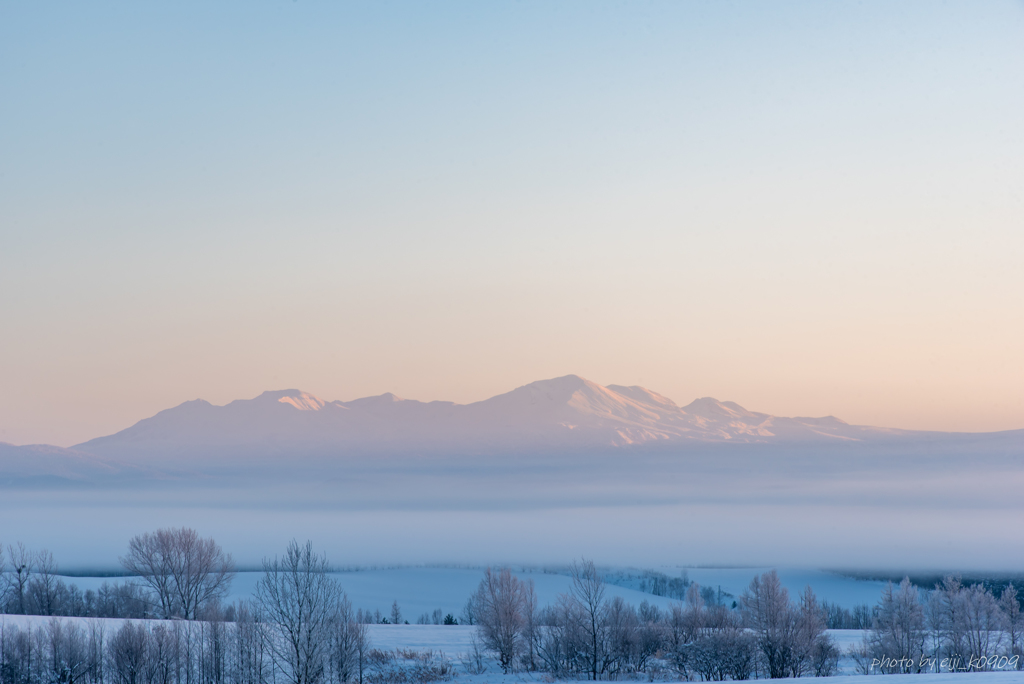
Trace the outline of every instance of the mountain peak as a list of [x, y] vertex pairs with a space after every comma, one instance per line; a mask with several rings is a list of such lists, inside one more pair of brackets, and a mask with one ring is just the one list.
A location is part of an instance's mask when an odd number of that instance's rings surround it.
[[274, 401], [284, 404], [288, 404], [299, 410], [308, 411], [318, 411], [326, 405], [325, 401], [311, 394], [295, 389], [288, 390], [268, 391], [263, 393], [256, 399], [262, 401]]
[[481, 404], [494, 403], [505, 403], [510, 402], [514, 404], [524, 403], [529, 405], [546, 404], [564, 405], [570, 401], [579, 390], [604, 391], [603, 387], [575, 375], [567, 375], [561, 377], [533, 382], [519, 387], [511, 391], [486, 400]]
[[712, 397], [702, 397], [681, 408], [685, 413], [701, 417], [718, 419], [725, 418], [755, 418], [760, 415], [750, 411], [732, 401], [722, 402]]
[[518, 389], [530, 388], [570, 396], [575, 392], [588, 387], [598, 387], [598, 385], [575, 374], [571, 374], [555, 378], [537, 381], [528, 384]]
[[387, 392], [380, 395], [359, 398], [345, 403], [351, 406], [368, 406], [392, 404], [405, 401], [406, 400], [390, 392]]

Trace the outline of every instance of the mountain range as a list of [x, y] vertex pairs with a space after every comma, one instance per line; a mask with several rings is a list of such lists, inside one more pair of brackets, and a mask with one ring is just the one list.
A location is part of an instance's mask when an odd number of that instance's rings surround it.
[[836, 418], [783, 418], [750, 411], [737, 404], [704, 397], [682, 407], [661, 395], [640, 386], [603, 386], [574, 375], [536, 382], [482, 401], [463, 405], [444, 401], [423, 402], [399, 398], [391, 393], [348, 401], [327, 401], [300, 390], [267, 391], [255, 398], [217, 406], [200, 399], [161, 412], [122, 431], [75, 446], [86, 453], [126, 458], [154, 451], [235, 450], [248, 451], [279, 447], [321, 450], [431, 450], [435, 448], [495, 452], [513, 448], [620, 447], [656, 442], [729, 442], [762, 443], [798, 440], [861, 440], [900, 432], [849, 425]]
[[[216, 460], [229, 468], [240, 459], [263, 462], [285, 459], [292, 462], [305, 456], [338, 459], [370, 455], [542, 453], [582, 450], [619, 450], [639, 446], [685, 448], [718, 444], [775, 445], [900, 442], [926, 442], [954, 433], [930, 433], [850, 425], [835, 417], [779, 417], [748, 410], [736, 403], [703, 397], [684, 406], [641, 386], [599, 385], [575, 375], [535, 382], [470, 405], [443, 401], [419, 402], [387, 394], [348, 401], [327, 401], [300, 390], [267, 391], [255, 398], [217, 406], [203, 400], [189, 401], [142, 420], [127, 429], [65, 449], [41, 445], [21, 446], [0, 444], [0, 478], [51, 477], [72, 480], [179, 466], [198, 467]], [[995, 434], [1024, 442], [1024, 431]]]

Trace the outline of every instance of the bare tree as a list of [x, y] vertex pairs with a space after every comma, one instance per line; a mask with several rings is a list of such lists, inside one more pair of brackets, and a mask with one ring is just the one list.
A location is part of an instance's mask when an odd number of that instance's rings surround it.
[[365, 666], [370, 647], [370, 643], [367, 625], [360, 621], [353, 621], [349, 627], [352, 646], [355, 652], [358, 678], [358, 684], [363, 684]]
[[330, 623], [328, 634], [330, 640], [328, 658], [329, 681], [338, 684], [349, 682], [356, 676], [359, 665], [359, 659], [356, 641], [359, 631], [365, 628], [355, 622], [350, 603], [346, 597], [342, 596], [338, 603], [337, 611]]
[[667, 640], [667, 631], [660, 611], [657, 606], [650, 604], [645, 599], [641, 603], [637, 613], [639, 624], [637, 638], [637, 671], [646, 672], [648, 663], [664, 646]]
[[756, 635], [757, 643], [769, 678], [781, 678], [788, 677], [792, 671], [796, 622], [794, 614], [789, 601], [788, 592], [782, 585], [776, 571], [772, 570], [759, 576], [755, 576], [741, 598], [741, 604], [745, 619]]
[[605, 585], [593, 562], [585, 559], [575, 562], [570, 566], [571, 594], [582, 610], [583, 626], [587, 639], [587, 654], [590, 665], [590, 674], [593, 681], [598, 678], [603, 653], [604, 641]]
[[175, 608], [173, 597], [173, 585], [170, 556], [172, 552], [171, 529], [162, 529], [152, 533], [141, 534], [131, 539], [129, 543], [129, 550], [126, 556], [120, 558], [121, 564], [128, 572], [141, 578], [156, 597], [160, 617], [168, 618], [174, 616]]
[[8, 552], [11, 563], [11, 572], [10, 587], [11, 601], [16, 611], [20, 614], [26, 614], [26, 602], [28, 585], [33, 569], [35, 559], [22, 543], [18, 541], [17, 545], [8, 545]]
[[51, 618], [45, 628], [46, 646], [46, 657], [48, 661], [49, 681], [64, 684], [75, 684], [85, 673], [89, 664], [89, 653], [82, 628], [73, 622], [66, 623], [56, 618]]
[[226, 554], [211, 538], [200, 538], [195, 530], [188, 528], [168, 528], [136, 536], [130, 541], [128, 553], [119, 560], [127, 571], [140, 577], [154, 594], [162, 617], [178, 615], [186, 619], [196, 619], [203, 608], [218, 601], [226, 595], [234, 574], [234, 568], [230, 554]]
[[144, 684], [145, 680], [144, 673], [147, 663], [147, 652], [149, 644], [149, 632], [143, 624], [136, 624], [128, 620], [118, 631], [114, 633], [109, 641], [108, 650], [108, 656], [110, 663], [110, 674], [115, 684]]
[[36, 612], [41, 615], [50, 616], [57, 614], [58, 603], [59, 580], [57, 576], [57, 566], [52, 553], [44, 549], [37, 554], [35, 565], [35, 577], [30, 583], [29, 588], [34, 600]]
[[523, 636], [526, 646], [523, 657], [526, 668], [530, 671], [537, 670], [536, 658], [537, 654], [537, 646], [539, 639], [538, 610], [538, 601], [533, 580], [529, 579], [521, 582], [522, 613], [523, 619]]
[[587, 654], [587, 637], [584, 629], [585, 621], [581, 604], [569, 594], [560, 594], [556, 604], [543, 612], [541, 621], [545, 626], [541, 633], [539, 643], [539, 653], [547, 668], [556, 677], [569, 676], [576, 677], [584, 673], [589, 673], [591, 662]]
[[459, 619], [460, 624], [472, 626], [476, 624], [476, 618], [475, 613], [476, 607], [474, 603], [474, 596], [471, 595], [464, 606]]
[[621, 596], [616, 596], [608, 602], [605, 612], [605, 617], [607, 633], [607, 647], [604, 660], [605, 668], [610, 678], [614, 678], [620, 672], [628, 671], [634, 667], [638, 650], [639, 619], [634, 608], [623, 600]]
[[356, 681], [362, 684], [369, 648], [368, 627], [356, 618], [351, 609], [351, 605], [346, 596], [342, 593], [335, 616], [332, 618], [329, 633], [330, 642], [328, 659], [330, 675], [329, 680], [335, 684]]
[[402, 614], [399, 606], [396, 599], [391, 608], [391, 624], [402, 624]]
[[256, 585], [256, 600], [261, 613], [271, 630], [269, 641], [272, 655], [289, 684], [319, 684], [324, 678], [330, 644], [330, 631], [338, 614], [344, 595], [338, 583], [330, 577], [330, 567], [325, 557], [314, 553], [311, 541], [300, 547], [293, 539], [282, 557], [264, 561], [264, 576]]
[[237, 607], [235, 617], [236, 666], [237, 672], [235, 679], [237, 684], [264, 684], [269, 678], [269, 660], [267, 652], [268, 638], [265, 627], [257, 608], [250, 601], [241, 601]]

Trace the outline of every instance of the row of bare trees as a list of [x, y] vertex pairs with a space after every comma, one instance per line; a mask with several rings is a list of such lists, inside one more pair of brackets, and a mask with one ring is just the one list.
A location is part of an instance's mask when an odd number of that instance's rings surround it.
[[538, 641], [539, 665], [557, 676], [584, 677], [594, 680], [604, 677], [615, 677], [628, 673], [646, 673], [653, 657], [663, 650], [668, 638], [667, 623], [663, 614], [655, 607], [643, 602], [639, 611], [618, 597], [609, 600], [606, 596], [606, 586], [592, 561], [581, 561], [570, 567], [571, 583], [569, 592], [560, 596], [555, 604], [540, 613]]
[[0, 684], [263, 684], [272, 680], [271, 660], [265, 654], [260, 636], [261, 626], [246, 612], [239, 621], [231, 623], [196, 621], [127, 621], [116, 627], [104, 621], [96, 620], [85, 623], [53, 617], [43, 626], [25, 629], [0, 623]]
[[[342, 588], [332, 576], [326, 557], [315, 553], [310, 543], [301, 546], [293, 541], [282, 556], [267, 560], [253, 600], [239, 604], [230, 622], [219, 620], [129, 621], [109, 632], [103, 621], [90, 621], [87, 628], [80, 623], [53, 618], [44, 627], [23, 630], [0, 623], [0, 684], [308, 684], [362, 683], [370, 647], [366, 625], [358, 621]], [[174, 588], [169, 601], [160, 605], [171, 615], [177, 614], [173, 607], [180, 601], [180, 617], [195, 617], [202, 612], [204, 591], [215, 585], [216, 575], [211, 582], [192, 582], [193, 588], [183, 592], [175, 579], [160, 586]], [[157, 582], [149, 585], [156, 595]]]
[[683, 602], [664, 611], [645, 602], [637, 609], [619, 597], [607, 598], [605, 583], [592, 561], [581, 561], [570, 566], [571, 588], [552, 605], [539, 611], [532, 581], [517, 578], [507, 569], [488, 569], [469, 603], [484, 646], [493, 653], [503, 671], [545, 670], [559, 677], [598, 679], [652, 673], [654, 668], [668, 666], [679, 676], [712, 681], [748, 679], [753, 676], [780, 677], [835, 674], [841, 652], [825, 632], [825, 613], [809, 587], [797, 602], [792, 602], [774, 570], [756, 578], [742, 597], [739, 611], [705, 602], [699, 584], [690, 583]]
[[129, 543], [128, 553], [119, 560], [133, 580], [103, 585], [97, 590], [80, 591], [76, 585], [68, 583], [58, 575], [56, 562], [49, 551], [31, 551], [20, 543], [0, 548], [0, 608], [4, 613], [55, 616], [142, 618], [149, 617], [194, 619], [213, 616], [229, 588], [234, 571], [231, 558], [211, 538], [201, 538], [195, 530], [187, 528], [170, 528], [136, 536]]
[[925, 595], [906, 578], [898, 585], [888, 584], [881, 596], [872, 628], [855, 654], [859, 670], [865, 673], [906, 673], [1021, 669], [1024, 658], [1024, 621], [1016, 589], [1011, 583], [997, 597], [981, 584], [965, 586], [957, 576], [948, 576]]
[[50, 551], [33, 551], [18, 543], [4, 547], [0, 544], [0, 613], [54, 616], [130, 618], [143, 618], [149, 614], [149, 599], [145, 591], [133, 582], [104, 582], [99, 588], [82, 591], [73, 583], [69, 583], [57, 574], [57, 565]]

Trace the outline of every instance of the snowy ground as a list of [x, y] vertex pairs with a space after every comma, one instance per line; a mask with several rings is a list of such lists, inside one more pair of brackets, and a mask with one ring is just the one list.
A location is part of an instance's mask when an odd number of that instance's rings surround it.
[[[469, 674], [463, 664], [463, 656], [471, 651], [476, 627], [432, 625], [368, 625], [371, 647], [384, 650], [407, 649], [422, 651], [430, 650], [451, 660], [456, 666], [457, 680], [469, 684], [513, 684], [517, 682], [551, 682], [551, 678], [544, 673], [522, 673], [503, 675], [492, 658], [487, 660], [487, 671], [482, 674]], [[999, 684], [1024, 681], [1024, 672], [999, 672], [995, 673], [953, 673], [906, 675], [887, 675], [883, 681], [888, 684], [955, 684], [968, 682], [972, 684]], [[42, 627], [53, 617], [0, 615], [0, 626]], [[830, 634], [834, 637], [844, 652], [861, 641], [864, 632], [858, 630], [830, 630]], [[56, 618], [58, 619], [84, 622], [97, 621], [106, 625], [108, 633], [119, 628], [125, 621], [118, 619], [73, 618]], [[847, 675], [813, 680], [817, 682], [853, 683], [864, 681], [864, 675]], [[847, 658], [843, 658], [843, 672], [852, 673], [852, 662]]]
[[[405, 620], [414, 623], [420, 615], [439, 609], [458, 617], [468, 598], [478, 585], [482, 575], [482, 568], [432, 567], [401, 567], [401, 568], [354, 570], [337, 573], [337, 577], [355, 607], [389, 614], [392, 603], [397, 600]], [[880, 582], [859, 580], [823, 571], [784, 568], [779, 570], [782, 581], [794, 597], [809, 584], [820, 599], [849, 608], [859, 604], [875, 605], [885, 584]], [[680, 577], [684, 572], [690, 580], [715, 589], [721, 588], [727, 604], [738, 597], [753, 577], [770, 568], [660, 568], [665, 575]], [[516, 567], [516, 575], [534, 581], [540, 606], [553, 604], [559, 594], [569, 591], [570, 579], [563, 569], [556, 571]], [[634, 606], [645, 600], [663, 608], [671, 604], [671, 599], [639, 591], [641, 570], [614, 570], [616, 585], [608, 584], [608, 598], [619, 596]], [[262, 573], [241, 571], [233, 581], [229, 601], [250, 598]], [[119, 578], [69, 577], [65, 581], [78, 585], [81, 590], [96, 589], [104, 582], [119, 581]]]
[[[805, 586], [811, 586], [819, 600], [849, 608], [862, 604], [875, 605], [886, 583], [877, 581], [860, 580], [827, 571], [795, 568], [778, 568], [777, 571], [783, 584], [794, 598], [803, 591]], [[722, 592], [737, 599], [754, 576], [769, 571], [771, 567], [717, 568], [698, 567], [656, 568], [663, 574], [677, 577], [685, 573], [689, 580], [714, 589], [721, 588]], [[637, 588], [639, 584], [639, 577], [623, 585]]]

